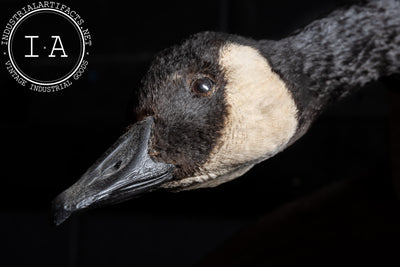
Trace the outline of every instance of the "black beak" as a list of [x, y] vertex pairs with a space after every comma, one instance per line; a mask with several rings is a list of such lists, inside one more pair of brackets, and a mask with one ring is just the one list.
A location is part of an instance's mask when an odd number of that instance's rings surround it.
[[148, 117], [143, 120], [135, 124], [92, 166], [88, 170], [76, 183], [62, 193], [53, 201], [54, 219], [55, 224], [58, 225], [64, 221], [73, 213], [80, 210], [121, 202], [131, 198], [139, 194], [156, 188], [163, 183], [172, 179], [174, 169], [174, 165], [153, 161], [148, 154], [148, 145], [153, 121], [153, 117]]

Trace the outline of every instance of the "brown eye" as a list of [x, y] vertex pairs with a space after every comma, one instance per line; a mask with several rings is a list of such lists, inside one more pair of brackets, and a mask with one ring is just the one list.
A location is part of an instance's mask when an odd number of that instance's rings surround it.
[[211, 94], [213, 90], [214, 86], [214, 82], [208, 78], [207, 77], [203, 77], [195, 80], [192, 82], [191, 87], [192, 92], [193, 92], [199, 96], [207, 96]]

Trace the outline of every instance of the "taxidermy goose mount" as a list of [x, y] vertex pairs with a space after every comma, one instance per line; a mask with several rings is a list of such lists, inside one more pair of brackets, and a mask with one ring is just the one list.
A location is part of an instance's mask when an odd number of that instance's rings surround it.
[[177, 191], [216, 186], [242, 175], [256, 164], [269, 158], [280, 152], [304, 135], [318, 115], [330, 104], [339, 100], [358, 88], [381, 77], [400, 72], [400, 1], [394, 0], [368, 1], [368, 2], [335, 11], [326, 17], [313, 22], [301, 31], [279, 41], [263, 40], [259, 41], [225, 33], [205, 32], [195, 34], [181, 44], [162, 51], [155, 59], [143, 80], [139, 95], [139, 104], [136, 110], [138, 121], [73, 185], [58, 196], [53, 203], [56, 224], [60, 224], [74, 212], [126, 200], [145, 192], [161, 188]]

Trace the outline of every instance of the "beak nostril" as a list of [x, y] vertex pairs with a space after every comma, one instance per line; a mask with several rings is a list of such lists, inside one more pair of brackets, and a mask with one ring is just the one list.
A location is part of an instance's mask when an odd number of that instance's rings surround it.
[[116, 162], [113, 167], [116, 171], [117, 170], [120, 168], [122, 161], [121, 160], [117, 162]]

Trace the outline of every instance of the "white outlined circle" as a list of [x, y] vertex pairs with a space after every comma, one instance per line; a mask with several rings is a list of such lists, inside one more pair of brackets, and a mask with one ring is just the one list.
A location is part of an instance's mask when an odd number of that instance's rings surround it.
[[[34, 10], [25, 14], [16, 22], [9, 35], [10, 42], [8, 42], [8, 47], [7, 47], [10, 60], [11, 63], [16, 72], [22, 77], [33, 84], [44, 86], [50, 86], [59, 84], [64, 82], [73, 76], [79, 69], [83, 61], [85, 54], [85, 45], [84, 36], [82, 31], [76, 21], [61, 11], [56, 9], [48, 8], [39, 8], [41, 9]], [[19, 69], [13, 60], [14, 56], [13, 56], [11, 48], [13, 37], [14, 32], [18, 27], [19, 24], [24, 21], [26, 17], [35, 13], [39, 13], [40, 12], [53, 12], [57, 13], [63, 17], [68, 19], [69, 21], [73, 23], [77, 30], [80, 36], [81, 42], [81, 55], [78, 63], [75, 68], [68, 74], [63, 78], [54, 82], [41, 82], [35, 81], [28, 77], [21, 71]]]

